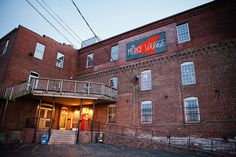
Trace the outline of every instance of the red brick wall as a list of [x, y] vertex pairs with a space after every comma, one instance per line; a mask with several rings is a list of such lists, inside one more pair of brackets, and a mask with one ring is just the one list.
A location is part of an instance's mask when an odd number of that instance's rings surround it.
[[[111, 77], [116, 76], [118, 79], [118, 102], [116, 103], [117, 109], [117, 125], [132, 126], [153, 129], [165, 132], [170, 132], [191, 134], [218, 137], [232, 137], [236, 136], [235, 108], [236, 96], [235, 90], [236, 84], [236, 78], [235, 69], [236, 65], [235, 46], [235, 41], [236, 35], [235, 26], [236, 17], [235, 4], [231, 1], [217, 1], [202, 7], [147, 25], [109, 39], [102, 42], [109, 54], [102, 48], [100, 43], [79, 50], [80, 53], [79, 58], [78, 79], [85, 80], [100, 81], [108, 84]], [[126, 43], [163, 31], [166, 32], [167, 52], [126, 62]], [[189, 97], [197, 97], [199, 103], [201, 123], [189, 124], [185, 123], [183, 105], [183, 100]], [[183, 86], [181, 82], [181, 76], [180, 65], [185, 62], [190, 62], [194, 62], [196, 74], [196, 84], [192, 85]], [[145, 70], [152, 70], [152, 90], [148, 91], [140, 91], [140, 79], [135, 84], [131, 83], [137, 75], [140, 78], [140, 73]], [[142, 101], [152, 101], [153, 109], [153, 122], [150, 124], [141, 124], [141, 112], [140, 110]], [[176, 25], [186, 22], [189, 24], [191, 41], [182, 44], [178, 44], [176, 32]], [[117, 61], [118, 67], [114, 62], [110, 62], [110, 47], [119, 43], [119, 60]], [[94, 67], [86, 69], [86, 56], [92, 52], [94, 53]], [[98, 120], [102, 122], [106, 121], [106, 115], [99, 115], [106, 113], [107, 107], [98, 108], [97, 114], [99, 114]]]
[[[80, 49], [79, 52], [80, 53], [79, 58], [77, 74], [84, 74], [97, 71], [102, 70], [119, 65], [126, 64], [126, 43], [148, 36], [152, 34], [164, 31], [166, 32], [167, 46], [167, 52], [159, 54], [157, 55], [161, 56], [167, 54], [171, 54], [175, 52], [189, 48], [202, 46], [211, 42], [213, 42], [231, 38], [235, 38], [236, 34], [235, 27], [236, 16], [232, 16], [236, 14], [235, 7], [235, 3], [232, 1], [217, 1], [202, 7], [185, 12], [172, 17], [155, 22], [119, 35], [106, 40], [104, 42], [95, 44], [86, 48]], [[176, 29], [176, 25], [181, 24], [187, 22], [189, 25], [191, 41], [186, 43], [178, 44], [177, 40]], [[117, 61], [117, 65], [110, 61], [110, 57], [111, 47], [119, 43], [119, 61]], [[94, 67], [90, 68], [86, 68], [86, 59], [88, 54], [94, 53]], [[102, 45], [106, 48], [106, 52], [102, 46]], [[153, 56], [145, 57], [146, 58], [150, 58]], [[138, 60], [144, 60], [142, 58]], [[129, 63], [133, 61], [129, 61]]]
[[[0, 67], [0, 85], [3, 84], [6, 76], [8, 65], [12, 52], [12, 50], [14, 46], [16, 38], [16, 29], [15, 29], [1, 39], [0, 42], [0, 64], [1, 62]], [[8, 39], [9, 41], [7, 51], [4, 55], [2, 53]]]
[[[40, 77], [71, 79], [69, 78], [74, 75], [76, 67], [76, 50], [69, 46], [61, 44], [46, 36], [41, 36], [21, 26], [19, 26], [16, 37], [16, 41], [11, 53], [11, 58], [8, 64], [8, 69], [5, 78], [4, 84], [11, 85], [19, 83], [28, 80], [29, 75], [30, 71], [34, 71], [40, 74]], [[34, 57], [35, 48], [37, 41], [45, 45], [45, 49], [44, 53], [43, 60], [40, 60]], [[56, 67], [56, 60], [57, 52], [62, 52], [65, 56], [64, 65], [63, 69]]]

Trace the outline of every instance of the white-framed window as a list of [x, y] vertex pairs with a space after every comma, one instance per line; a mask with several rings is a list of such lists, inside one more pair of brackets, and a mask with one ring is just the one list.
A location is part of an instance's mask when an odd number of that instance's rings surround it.
[[190, 37], [189, 29], [188, 24], [189, 23], [186, 23], [179, 25], [176, 27], [177, 31], [178, 43], [181, 43], [186, 42], [191, 40]]
[[93, 65], [93, 60], [94, 54], [93, 53], [88, 55], [87, 55], [86, 68], [92, 67]]
[[147, 90], [151, 90], [152, 88], [152, 79], [151, 70], [146, 70], [142, 72], [141, 73], [141, 90], [144, 90], [142, 91]]
[[6, 54], [9, 42], [9, 40], [7, 40], [3, 49], [2, 54], [2, 55]]
[[113, 46], [111, 48], [111, 61], [115, 61], [118, 60], [118, 52], [119, 46], [117, 45]]
[[117, 89], [118, 85], [118, 78], [116, 77], [112, 77], [109, 82], [109, 85], [114, 88]]
[[187, 123], [193, 123], [200, 122], [200, 113], [199, 109], [198, 98], [196, 97], [187, 97], [189, 98], [185, 98], [184, 101], [184, 105], [185, 121]]
[[116, 105], [109, 105], [108, 108], [108, 113], [107, 111], [108, 115], [107, 113], [107, 120], [108, 118], [107, 122], [110, 123], [116, 123]]
[[64, 62], [64, 54], [63, 54], [59, 52], [57, 54], [56, 62], [56, 66], [60, 68], [63, 68]]
[[31, 71], [29, 75], [28, 82], [30, 83], [29, 85], [28, 83], [27, 87], [27, 91], [30, 87], [30, 84], [32, 85], [32, 87], [36, 89], [37, 87], [38, 89], [38, 84], [39, 80], [37, 80], [33, 82], [32, 80], [36, 78], [39, 78], [40, 74], [36, 72], [32, 71]]
[[37, 43], [36, 46], [35, 50], [34, 57], [39, 59], [42, 60], [43, 58], [45, 47], [46, 46], [40, 43]]
[[32, 79], [37, 78], [39, 78], [40, 74], [39, 76], [39, 73], [32, 71], [31, 71], [29, 75], [28, 82], [32, 81]]
[[141, 104], [141, 122], [142, 124], [147, 123], [152, 123], [152, 101], [143, 101]]
[[192, 62], [184, 62], [186, 63], [182, 63], [181, 66], [181, 71], [182, 85], [185, 85], [196, 84], [195, 70], [194, 63]]

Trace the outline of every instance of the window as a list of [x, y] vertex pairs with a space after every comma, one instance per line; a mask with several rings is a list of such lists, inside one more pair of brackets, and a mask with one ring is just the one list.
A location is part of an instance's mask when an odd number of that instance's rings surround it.
[[200, 122], [200, 115], [199, 110], [198, 99], [195, 97], [191, 97], [184, 99], [184, 106], [185, 118], [185, 122], [189, 123], [196, 122]]
[[119, 46], [117, 44], [115, 47], [114, 45], [111, 49], [111, 61], [119, 60], [118, 59], [118, 50]]
[[188, 23], [185, 23], [177, 26], [177, 31], [178, 43], [182, 43], [185, 42], [190, 41], [190, 35], [189, 30]]
[[186, 63], [182, 63], [181, 65], [181, 69], [182, 85], [196, 84], [195, 72], [194, 63], [192, 62], [184, 62]]
[[118, 84], [118, 80], [117, 77], [112, 77], [110, 80], [110, 81], [109, 85], [114, 88], [117, 89]]
[[86, 67], [88, 68], [93, 66], [93, 58], [94, 54], [89, 54], [88, 56], [87, 54], [87, 58]]
[[9, 42], [9, 40], [7, 40], [2, 52], [2, 55], [6, 54]]
[[[33, 82], [34, 77], [35, 78], [39, 78], [39, 73], [31, 71], [29, 75], [28, 82], [29, 82], [33, 83], [31, 84], [35, 89], [38, 88], [38, 84], [39, 80], [37, 80]], [[30, 84], [27, 85], [27, 90], [30, 89]]]
[[145, 101], [141, 103], [141, 123], [151, 123], [152, 121], [152, 101]]
[[35, 50], [34, 57], [39, 59], [42, 60], [43, 58], [45, 47], [43, 44], [39, 43], [37, 43], [36, 46]]
[[64, 54], [63, 54], [59, 52], [57, 54], [56, 65], [57, 67], [62, 68], [63, 68], [64, 60]]
[[37, 78], [39, 78], [39, 73], [31, 71], [29, 77], [28, 82], [32, 81], [32, 79]]
[[115, 123], [116, 121], [116, 106], [114, 105], [109, 105], [108, 108], [108, 123]]
[[143, 71], [141, 74], [141, 90], [151, 90], [152, 88], [152, 81], [151, 70], [145, 70], [147, 71]]

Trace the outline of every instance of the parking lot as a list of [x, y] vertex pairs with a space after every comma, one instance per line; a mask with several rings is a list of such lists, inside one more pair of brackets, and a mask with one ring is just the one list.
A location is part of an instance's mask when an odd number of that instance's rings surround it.
[[131, 148], [127, 147], [115, 146], [104, 144], [88, 144], [66, 145], [47, 145], [25, 144], [0, 144], [0, 156], [3, 157], [75, 157], [130, 157], [155, 157], [153, 156], [160, 157], [211, 157], [211, 155], [186, 152], [174, 152], [158, 150], [144, 149]]

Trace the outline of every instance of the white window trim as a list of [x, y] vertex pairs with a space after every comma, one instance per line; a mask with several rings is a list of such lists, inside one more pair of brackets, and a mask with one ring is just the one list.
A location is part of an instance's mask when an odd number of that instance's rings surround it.
[[0, 56], [2, 56], [6, 54], [8, 48], [9, 42], [9, 40], [7, 40], [4, 47], [1, 55]]
[[[140, 110], [141, 115], [140, 116], [141, 124], [151, 124], [153, 120], [153, 108], [152, 101], [144, 101], [142, 102], [141, 103], [141, 112]], [[151, 104], [151, 121], [149, 122], [143, 122], [142, 119], [142, 108], [144, 104], [148, 104], [146, 103]]]
[[[86, 64], [86, 68], [88, 68], [93, 67], [94, 57], [94, 53], [90, 53], [92, 54], [88, 54], [87, 57]], [[93, 60], [92, 61], [92, 65], [88, 65], [88, 59], [89, 55], [90, 57], [91, 55]]]
[[[111, 62], [119, 60], [119, 45], [117, 44], [118, 45], [113, 45], [111, 48], [111, 61], [110, 59]], [[112, 56], [112, 48], [115, 47], [118, 46], [117, 57], [117, 59], [114, 59]]]
[[[108, 107], [107, 107], [107, 122], [108, 124], [115, 124], [116, 123], [116, 118], [118, 117], [115, 115], [115, 122], [109, 122], [109, 108], [111, 108], [111, 107], [116, 107], [116, 105], [108, 105]], [[115, 114], [116, 114], [116, 113]]]
[[[152, 71], [150, 70], [145, 70], [141, 72], [141, 78], [140, 85], [141, 83], [140, 87], [141, 85], [141, 91], [153, 90], [152, 89]], [[143, 75], [146, 73], [149, 73], [150, 71], [151, 77], [150, 83], [151, 81], [150, 85], [151, 83], [150, 88], [147, 89], [143, 87], [143, 81], [144, 83], [143, 79]]]
[[[189, 41], [191, 41], [190, 30], [189, 32], [189, 27], [188, 23], [182, 23], [184, 24], [177, 25], [176, 28], [177, 33], [178, 43], [179, 44]], [[187, 25], [187, 32], [189, 36], [189, 39], [188, 40], [180, 41], [179, 36], [178, 27], [182, 25], [186, 25], [185, 24]]]
[[111, 80], [116, 79], [117, 85], [116, 87], [112, 86], [113, 88], [118, 89], [118, 78], [114, 76], [115, 77], [110, 78], [109, 82], [109, 86], [111, 86]]
[[[184, 111], [185, 123], [200, 123], [201, 119], [200, 114], [200, 108], [199, 110], [200, 107], [199, 108], [198, 98], [196, 97], [187, 97], [189, 98], [185, 98], [184, 101]], [[197, 110], [199, 114], [199, 120], [197, 121], [187, 121], [187, 116], [185, 107], [186, 105], [186, 101], [188, 101], [189, 100], [196, 100], [197, 105], [197, 109], [199, 109]]]
[[[34, 53], [34, 57], [40, 60], [43, 60], [44, 56], [44, 54], [46, 46], [43, 44], [39, 42], [36, 42], [35, 50]], [[42, 55], [42, 58], [41, 58], [36, 55], [37, 45], [39, 44], [44, 46], [44, 47]], [[38, 52], [38, 51], [37, 50], [37, 52]]]
[[[196, 72], [194, 62], [185, 62], [181, 64], [181, 81], [182, 85], [191, 85], [196, 84]], [[191, 83], [184, 83], [183, 78], [182, 74], [183, 76], [182, 67], [188, 65], [192, 64], [193, 64], [194, 68], [194, 78], [195, 82]]]
[[[61, 70], [64, 66], [65, 55], [63, 53], [59, 52], [57, 52], [56, 61], [56, 67], [61, 68]], [[62, 66], [58, 66], [61, 64], [57, 64], [58, 57], [58, 53], [59, 54], [63, 55]]]
[[[34, 71], [30, 71], [28, 79], [28, 83], [30, 80], [30, 78], [35, 78], [39, 78], [40, 74]], [[38, 77], [30, 75], [32, 74], [30, 73], [34, 73], [38, 75]], [[33, 77], [31, 77], [31, 76], [32, 76]]]

